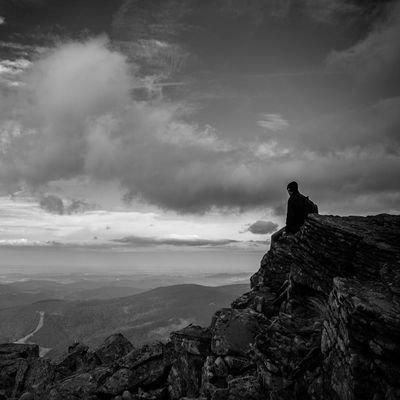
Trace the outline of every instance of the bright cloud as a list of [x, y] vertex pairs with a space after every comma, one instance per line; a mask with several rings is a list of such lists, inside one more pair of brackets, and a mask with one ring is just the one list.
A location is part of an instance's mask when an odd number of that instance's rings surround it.
[[265, 113], [260, 115], [260, 119], [257, 122], [258, 125], [268, 130], [275, 132], [279, 131], [290, 126], [289, 122], [284, 119], [280, 114], [271, 114]]
[[49, 246], [56, 245], [117, 246], [152, 247], [156, 246], [217, 247], [229, 245], [236, 247], [253, 248], [257, 243], [249, 242], [251, 235], [238, 234], [238, 229], [247, 216], [238, 217], [235, 221], [219, 216], [207, 218], [196, 218], [188, 220], [172, 214], [162, 214], [151, 212], [121, 211], [106, 211], [102, 210], [86, 211], [76, 214], [57, 214], [44, 210], [35, 198], [16, 198], [0, 197], [0, 245], [13, 246], [29, 246], [34, 245]]

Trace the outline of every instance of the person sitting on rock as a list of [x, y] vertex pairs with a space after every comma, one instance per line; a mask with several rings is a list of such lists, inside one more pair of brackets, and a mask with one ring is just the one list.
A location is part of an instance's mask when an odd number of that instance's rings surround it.
[[308, 214], [307, 202], [307, 198], [300, 193], [298, 189], [298, 183], [292, 180], [287, 186], [287, 190], [290, 196], [288, 200], [285, 233], [288, 234], [294, 234], [298, 232], [303, 224]]
[[283, 237], [287, 235], [293, 235], [299, 231], [301, 226], [303, 225], [308, 213], [307, 197], [303, 196], [298, 189], [298, 183], [292, 180], [287, 186], [287, 190], [290, 196], [288, 200], [287, 209], [286, 226], [274, 234], [272, 236], [272, 240], [276, 241]]

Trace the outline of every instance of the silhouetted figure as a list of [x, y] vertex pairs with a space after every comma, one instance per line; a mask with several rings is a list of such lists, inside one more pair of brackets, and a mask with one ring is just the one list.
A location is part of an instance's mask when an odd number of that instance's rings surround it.
[[303, 195], [299, 191], [297, 182], [293, 181], [287, 185], [287, 190], [289, 194], [287, 209], [286, 226], [277, 232], [272, 235], [272, 240], [275, 241], [286, 235], [292, 235], [298, 232], [304, 223], [306, 218], [308, 214], [313, 213], [318, 213], [318, 209], [317, 205], [312, 202], [309, 198]]
[[307, 198], [299, 192], [297, 182], [293, 181], [288, 184], [287, 189], [289, 196], [287, 208], [287, 214], [285, 232], [287, 234], [294, 234], [298, 232], [300, 228], [304, 223], [305, 219], [309, 212], [307, 202]]

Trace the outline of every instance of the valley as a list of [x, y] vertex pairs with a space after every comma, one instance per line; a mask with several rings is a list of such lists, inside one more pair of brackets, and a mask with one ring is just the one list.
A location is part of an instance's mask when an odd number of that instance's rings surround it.
[[249, 285], [244, 283], [218, 286], [208, 286], [186, 283], [158, 287], [147, 290], [135, 288], [135, 280], [124, 282], [133, 286], [118, 286], [106, 281], [106, 286], [99, 287], [99, 281], [64, 283], [42, 280], [30, 280], [3, 285], [2, 286], [20, 292], [25, 301], [35, 298], [41, 299], [32, 303], [20, 304], [22, 298], [10, 307], [11, 301], [2, 302], [8, 306], [0, 309], [0, 342], [33, 343], [40, 345], [40, 355], [55, 359], [70, 345], [75, 342], [82, 342], [94, 347], [103, 342], [105, 338], [119, 331], [130, 340], [136, 347], [152, 341], [165, 341], [169, 336], [170, 332], [181, 329], [190, 324], [207, 325], [211, 322], [211, 317], [218, 309], [229, 306], [232, 301], [249, 289]]

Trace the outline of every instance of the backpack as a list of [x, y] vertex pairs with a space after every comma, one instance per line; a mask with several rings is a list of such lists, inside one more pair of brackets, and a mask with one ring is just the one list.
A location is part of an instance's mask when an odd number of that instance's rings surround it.
[[318, 214], [318, 208], [317, 204], [316, 204], [311, 200], [310, 200], [308, 196], [303, 196], [305, 197], [305, 201], [306, 215], [311, 214]]

